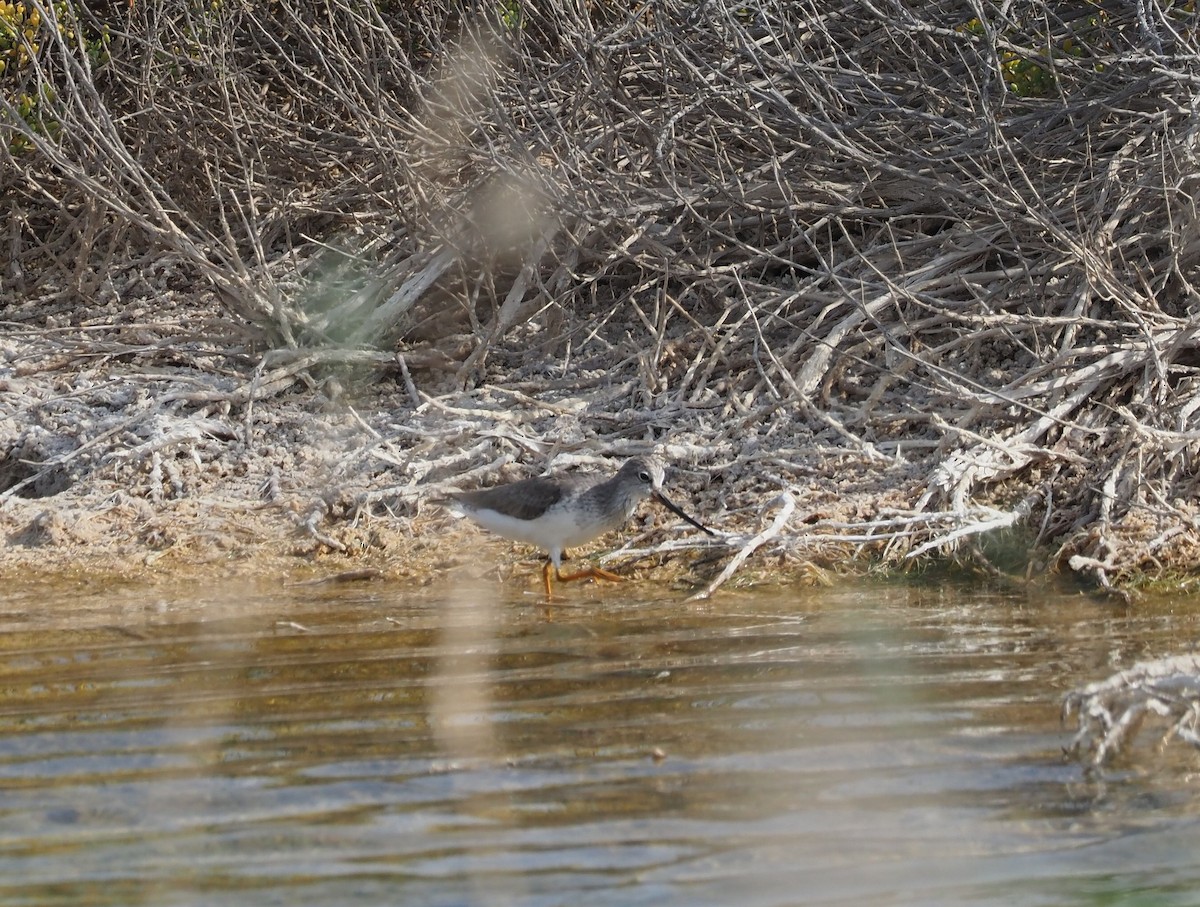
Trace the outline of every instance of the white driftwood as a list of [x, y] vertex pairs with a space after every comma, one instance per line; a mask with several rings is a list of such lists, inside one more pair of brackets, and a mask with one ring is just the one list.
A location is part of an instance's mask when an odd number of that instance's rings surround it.
[[1096, 768], [1127, 750], [1148, 718], [1161, 718], [1168, 725], [1158, 745], [1164, 745], [1175, 737], [1200, 750], [1200, 655], [1186, 654], [1139, 663], [1104, 680], [1091, 683], [1068, 694], [1063, 701], [1063, 719], [1077, 714], [1078, 730], [1066, 748], [1067, 753], [1087, 761]]
[[688, 601], [706, 600], [737, 571], [750, 555], [762, 545], [779, 535], [790, 519], [795, 509], [795, 500], [789, 492], [783, 491], [766, 506], [778, 505], [780, 508], [770, 526], [747, 541], [717, 577], [704, 590], [689, 597]]

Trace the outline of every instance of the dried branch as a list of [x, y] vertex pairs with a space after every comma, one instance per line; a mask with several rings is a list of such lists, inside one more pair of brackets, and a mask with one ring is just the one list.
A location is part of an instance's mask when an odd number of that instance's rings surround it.
[[[22, 114], [9, 91], [0, 100], [6, 130], [22, 141], [0, 143], [0, 186], [9, 218], [3, 292], [12, 307], [34, 290], [78, 303], [118, 272], [169, 256], [194, 283], [215, 288], [231, 324], [249, 328], [262, 375], [223, 392], [225, 405], [246, 408], [333, 365], [347, 346], [377, 372], [400, 365], [413, 416], [499, 425], [501, 407], [475, 409], [441, 393], [509, 386], [565, 410], [525, 433], [618, 449], [632, 437], [694, 431], [710, 464], [753, 466], [758, 448], [789, 444], [817, 461], [834, 449], [868, 475], [895, 470], [918, 451], [924, 489], [904, 503], [931, 519], [874, 533], [892, 552], [945, 550], [1010, 518], [1040, 517], [989, 501], [1019, 498], [1053, 474], [1038, 533], [1072, 563], [1113, 585], [1168, 551], [1200, 547], [1192, 513], [1200, 439], [1200, 332], [1196, 324], [1200, 47], [1171, 4], [1107, 3], [1103, 18], [1020, 4], [790, 3], [519, 4], [519, 18], [475, 3], [180, 4], [143, 0], [82, 11], [76, 22], [40, 3], [48, 29], [17, 87], [42, 99], [35, 114]], [[112, 37], [105, 62], [85, 49], [104, 26]], [[770, 471], [755, 478], [773, 495], [793, 479]], [[586, 415], [568, 402], [603, 385]], [[495, 435], [482, 458], [492, 463], [509, 442]], [[298, 351], [289, 359], [261, 358], [263, 349]]]

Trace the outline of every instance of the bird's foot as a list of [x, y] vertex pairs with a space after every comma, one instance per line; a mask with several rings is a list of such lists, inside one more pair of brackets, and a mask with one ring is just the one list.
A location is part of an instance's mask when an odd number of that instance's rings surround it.
[[601, 579], [614, 582], [622, 581], [622, 577], [609, 571], [593, 566], [583, 570], [565, 574], [548, 562], [543, 569], [543, 579], [547, 600], [552, 599], [551, 575], [560, 582], [570, 582], [586, 578]]

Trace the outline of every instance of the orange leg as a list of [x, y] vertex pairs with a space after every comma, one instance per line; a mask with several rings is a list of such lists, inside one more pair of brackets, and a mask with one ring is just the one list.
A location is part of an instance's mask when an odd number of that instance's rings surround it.
[[597, 567], [592, 567], [573, 573], [563, 574], [548, 561], [543, 567], [543, 578], [547, 599], [552, 598], [551, 583], [551, 575], [552, 571], [557, 580], [561, 582], [569, 582], [585, 578], [603, 579], [610, 581], [621, 581], [623, 577]]
[[610, 581], [622, 581], [622, 577], [618, 575], [594, 566], [581, 571], [564, 575], [560, 572], [556, 572], [556, 579], [562, 582], [569, 582], [584, 578], [604, 579]]

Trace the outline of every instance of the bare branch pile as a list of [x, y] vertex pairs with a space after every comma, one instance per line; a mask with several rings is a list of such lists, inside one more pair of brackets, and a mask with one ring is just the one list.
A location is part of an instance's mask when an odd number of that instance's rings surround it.
[[[597, 421], [568, 445], [685, 435], [697, 462], [735, 482], [804, 494], [816, 474], [883, 475], [902, 494], [866, 514], [810, 514], [810, 532], [876, 542], [889, 555], [971, 549], [976, 535], [1022, 523], [1063, 562], [1107, 585], [1189, 563], [1200, 547], [1195, 508], [1200, 331], [1196, 311], [1199, 56], [1193, 14], [1170, 2], [1093, 4], [836, 2], [456, 3], [139, 3], [66, 23], [81, 40], [51, 39], [22, 78], [44, 97], [36, 118], [3, 106], [22, 143], [0, 143], [0, 187], [11, 213], [5, 287], [16, 298], [49, 292], [80, 300], [104, 294], [109, 272], [169, 255], [218, 292], [230, 323], [253, 328], [258, 346], [295, 351], [273, 394], [336, 348], [399, 353], [414, 413], [434, 398], [540, 385], [539, 400], [552, 403], [601, 382], [624, 389], [606, 413], [637, 412], [622, 425]], [[480, 422], [477, 469], [511, 446]], [[419, 444], [398, 438], [402, 469], [423, 474]], [[79, 50], [102, 27], [111, 37], [103, 63]]]

